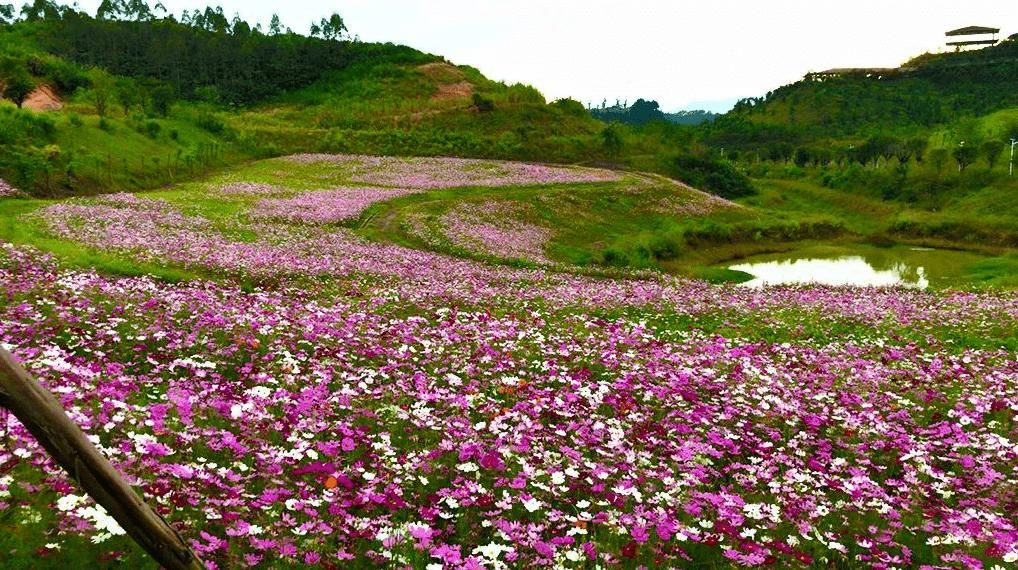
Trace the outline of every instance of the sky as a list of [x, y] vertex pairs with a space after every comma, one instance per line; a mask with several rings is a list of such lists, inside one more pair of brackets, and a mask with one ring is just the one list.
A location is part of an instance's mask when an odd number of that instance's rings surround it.
[[[391, 41], [445, 57], [454, 63], [475, 66], [491, 79], [532, 84], [550, 100], [569, 96], [586, 104], [643, 98], [657, 100], [665, 111], [700, 108], [723, 111], [741, 97], [760, 96], [807, 73], [837, 67], [894, 67], [923, 52], [944, 50], [946, 30], [972, 25], [1002, 28], [1001, 38], [1018, 32], [1018, 0], [614, 0], [293, 0], [283, 3], [267, 0], [161, 0], [173, 14], [207, 4], [222, 5], [227, 16], [237, 13], [250, 23], [267, 23], [274, 11], [292, 30], [306, 34], [311, 22], [337, 11], [351, 32], [363, 41]], [[81, 8], [93, 14], [100, 0], [79, 0]]]

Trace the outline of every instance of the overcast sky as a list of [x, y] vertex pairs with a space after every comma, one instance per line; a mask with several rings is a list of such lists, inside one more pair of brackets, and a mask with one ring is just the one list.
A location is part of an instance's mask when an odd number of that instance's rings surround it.
[[[570, 96], [585, 103], [643, 98], [658, 100], [665, 111], [714, 105], [748, 96], [757, 96], [800, 77], [809, 71], [838, 67], [896, 66], [916, 54], [942, 49], [946, 30], [971, 25], [1001, 27], [1003, 37], [1018, 32], [1018, 0], [515, 0], [355, 0], [317, 1], [221, 0], [228, 17], [236, 13], [249, 22], [267, 23], [273, 12], [278, 12], [284, 24], [299, 32], [306, 32], [311, 21], [336, 11], [343, 16], [351, 33], [366, 41], [392, 41], [444, 56], [454, 63], [475, 66], [492, 79], [533, 84], [550, 99]], [[205, 4], [186, 0], [161, 0], [175, 14]], [[93, 14], [100, 0], [80, 0], [81, 7]]]

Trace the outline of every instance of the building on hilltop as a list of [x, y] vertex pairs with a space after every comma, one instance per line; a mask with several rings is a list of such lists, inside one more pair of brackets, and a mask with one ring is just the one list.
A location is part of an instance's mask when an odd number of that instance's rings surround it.
[[963, 38], [958, 40], [948, 42], [947, 45], [954, 48], [959, 51], [964, 48], [982, 46], [992, 46], [998, 43], [997, 36], [1000, 32], [1000, 28], [994, 28], [978, 26], [970, 26], [948, 31], [945, 35], [949, 38]]

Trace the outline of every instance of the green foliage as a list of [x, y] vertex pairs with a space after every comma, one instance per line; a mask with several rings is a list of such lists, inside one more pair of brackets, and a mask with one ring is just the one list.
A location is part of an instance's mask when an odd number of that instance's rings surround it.
[[489, 113], [495, 111], [495, 103], [490, 99], [478, 93], [474, 93], [472, 97], [473, 106], [478, 112], [485, 113]]
[[46, 18], [46, 27], [40, 30], [39, 38], [46, 50], [85, 66], [98, 66], [116, 75], [153, 79], [170, 85], [175, 92], [187, 97], [202, 87], [215, 86], [225, 102], [243, 104], [263, 101], [284, 92], [310, 84], [332, 70], [340, 69], [363, 57], [371, 57], [371, 49], [363, 50], [359, 44], [338, 41], [346, 32], [345, 23], [337, 13], [315, 25], [322, 39], [282, 33], [277, 28], [272, 35], [263, 35], [241, 20], [228, 21], [220, 8], [185, 13], [179, 22], [169, 17], [158, 18], [143, 2], [105, 2], [97, 19], [68, 8], [60, 18]]
[[640, 98], [631, 107], [626, 103], [621, 104], [617, 103], [612, 107], [603, 107], [599, 109], [591, 109], [590, 113], [597, 119], [608, 122], [619, 122], [636, 126], [642, 126], [654, 121], [665, 121], [665, 115], [660, 111], [658, 102]]
[[227, 129], [226, 123], [214, 114], [204, 110], [199, 113], [196, 123], [199, 127], [213, 134], [220, 135], [224, 135]]
[[35, 90], [36, 86], [35, 82], [27, 72], [23, 70], [16, 70], [3, 78], [4, 83], [3, 96], [4, 97], [14, 102], [19, 109], [31, 93]]
[[173, 90], [169, 85], [158, 85], [150, 94], [152, 111], [162, 117], [168, 116], [171, 106], [176, 98]]
[[671, 176], [695, 187], [729, 199], [750, 196], [757, 192], [747, 177], [726, 161], [703, 156], [688, 154], [683, 154], [673, 158]]
[[621, 152], [624, 146], [624, 142], [620, 132], [615, 125], [610, 124], [601, 131], [601, 141], [603, 150], [606, 156], [610, 159], [616, 159]]
[[109, 107], [115, 96], [116, 92], [116, 85], [113, 77], [103, 70], [98, 68], [91, 68], [87, 74], [90, 84], [90, 99], [94, 106], [96, 113], [101, 117], [105, 117]]
[[952, 155], [959, 167], [959, 171], [963, 172], [966, 168], [972, 164], [978, 159], [979, 153], [979, 148], [974, 145], [962, 146], [956, 148], [952, 151]]
[[153, 139], [157, 138], [161, 130], [161, 126], [158, 122], [154, 121], [149, 121], [144, 124], [144, 132], [148, 137]]
[[984, 142], [980, 148], [980, 152], [986, 160], [989, 168], [992, 170], [999, 159], [1005, 147], [1004, 141], [992, 139]]
[[576, 117], [584, 117], [588, 115], [587, 111], [580, 102], [570, 98], [565, 98], [554, 101], [551, 105], [566, 114]]

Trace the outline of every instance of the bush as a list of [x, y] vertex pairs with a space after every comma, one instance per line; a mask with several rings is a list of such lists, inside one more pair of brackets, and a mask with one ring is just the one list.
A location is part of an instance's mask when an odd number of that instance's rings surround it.
[[158, 122], [154, 121], [149, 121], [144, 124], [144, 131], [146, 135], [153, 139], [157, 138], [161, 130], [161, 126]]
[[672, 161], [670, 175], [675, 178], [697, 188], [729, 199], [755, 195], [757, 191], [748, 178], [740, 172], [728, 162], [708, 157], [692, 155], [680, 155]]
[[604, 265], [616, 267], [624, 267], [630, 264], [630, 256], [624, 251], [620, 249], [612, 247], [608, 247], [601, 254], [601, 263]]
[[197, 122], [197, 126], [213, 134], [222, 135], [226, 130], [226, 124], [217, 116], [211, 113], [203, 111], [198, 115]]
[[473, 93], [473, 106], [478, 112], [485, 113], [495, 111], [495, 103], [490, 99], [485, 97], [478, 93]]
[[508, 89], [507, 99], [511, 103], [516, 103], [543, 105], [547, 102], [539, 90], [529, 85], [521, 84], [517, 83], [512, 85]]
[[551, 103], [551, 106], [561, 111], [565, 114], [571, 116], [582, 117], [588, 114], [586, 108], [578, 101], [568, 98], [562, 98]]

